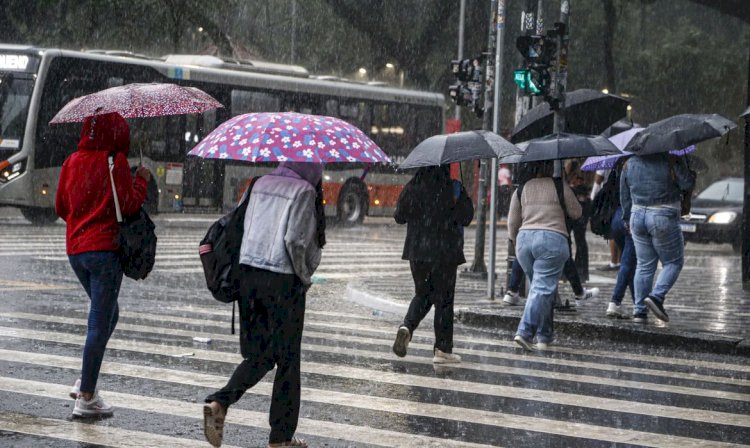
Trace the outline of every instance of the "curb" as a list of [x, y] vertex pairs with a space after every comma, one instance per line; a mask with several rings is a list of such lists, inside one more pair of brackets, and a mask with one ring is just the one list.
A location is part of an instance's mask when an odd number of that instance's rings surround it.
[[[726, 354], [750, 357], [750, 341], [743, 339], [703, 332], [690, 332], [650, 327], [626, 327], [603, 322], [575, 321], [564, 318], [559, 318], [557, 313], [555, 320], [555, 332], [563, 336], [580, 338], [585, 337], [640, 344], [658, 345], [667, 348], [678, 348], [697, 351], [708, 351], [719, 354]], [[468, 326], [484, 328], [501, 329], [513, 332], [517, 329], [521, 317], [501, 314], [491, 311], [487, 311], [469, 308], [457, 309], [456, 320]]]

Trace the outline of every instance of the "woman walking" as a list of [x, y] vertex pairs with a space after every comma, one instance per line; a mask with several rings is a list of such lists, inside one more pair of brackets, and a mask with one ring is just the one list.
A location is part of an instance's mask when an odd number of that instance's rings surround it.
[[[581, 207], [571, 188], [560, 179], [553, 179], [554, 161], [549, 161], [528, 163], [529, 177], [512, 196], [508, 220], [509, 237], [515, 244], [516, 256], [531, 283], [526, 305], [514, 339], [517, 344], [529, 351], [535, 349], [544, 350], [553, 341], [553, 312], [555, 292], [565, 263], [570, 256], [569, 233], [566, 226], [566, 216], [571, 219], [578, 219], [581, 215]], [[533, 345], [535, 337], [537, 344]]]
[[[666, 322], [670, 320], [663, 306], [667, 294], [676, 281], [682, 269], [684, 258], [684, 244], [680, 223], [682, 191], [692, 191], [695, 181], [695, 173], [689, 170], [683, 157], [678, 157], [664, 153], [642, 156], [632, 156], [626, 163], [622, 171], [620, 182], [621, 203], [623, 210], [623, 219], [632, 234], [637, 261], [634, 282], [635, 293], [634, 322], [647, 323], [647, 310], [651, 310], [658, 319]], [[662, 263], [663, 268], [654, 285], [654, 277], [658, 262]]]
[[473, 205], [464, 188], [457, 181], [450, 180], [449, 167], [446, 166], [419, 168], [415, 175], [405, 186], [398, 200], [394, 218], [397, 223], [408, 225], [402, 258], [409, 261], [415, 288], [415, 294], [402, 324], [398, 329], [393, 351], [398, 357], [404, 357], [413, 333], [432, 307], [435, 306], [434, 321], [435, 340], [433, 362], [437, 364], [460, 363], [461, 357], [452, 353], [453, 337], [454, 298], [457, 266], [466, 262], [463, 252], [463, 227], [469, 225], [473, 217]]
[[[113, 411], [97, 392], [97, 381], [107, 343], [115, 328], [118, 318], [118, 296], [123, 275], [118, 254], [119, 229], [110, 177], [110, 169], [123, 217], [137, 213], [146, 198], [147, 184], [150, 175], [146, 167], [139, 167], [133, 179], [127, 159], [130, 140], [129, 126], [117, 112], [88, 118], [84, 122], [78, 149], [63, 163], [56, 195], [56, 212], [66, 223], [66, 250], [72, 267], [90, 300], [87, 335], [83, 353], [81, 376], [69, 394], [76, 399], [73, 415], [77, 417], [90, 417], [111, 415]], [[114, 154], [114, 167], [110, 168], [108, 158]]]

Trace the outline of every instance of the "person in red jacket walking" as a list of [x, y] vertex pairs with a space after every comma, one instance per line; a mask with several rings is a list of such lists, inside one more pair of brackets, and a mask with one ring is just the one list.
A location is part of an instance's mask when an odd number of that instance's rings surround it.
[[113, 411], [97, 392], [96, 385], [106, 345], [118, 321], [118, 296], [123, 274], [118, 256], [119, 226], [117, 222], [109, 171], [108, 156], [114, 155], [113, 177], [123, 217], [137, 213], [144, 202], [150, 173], [145, 167], [139, 167], [133, 179], [127, 159], [130, 141], [129, 126], [117, 112], [85, 118], [77, 151], [67, 158], [62, 167], [56, 195], [56, 212], [66, 223], [66, 250], [71, 266], [90, 299], [87, 336], [83, 352], [81, 378], [76, 381], [70, 394], [76, 400], [73, 416], [88, 417], [111, 415]]

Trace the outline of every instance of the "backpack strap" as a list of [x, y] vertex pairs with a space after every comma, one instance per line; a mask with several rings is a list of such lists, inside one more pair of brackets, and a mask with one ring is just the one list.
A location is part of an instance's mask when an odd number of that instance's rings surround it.
[[[559, 202], [564, 214], [564, 218], [566, 230], [569, 236], [571, 230], [570, 225], [568, 218], [568, 214], [567, 209], [564, 198], [564, 190], [562, 178], [558, 177], [553, 177], [553, 182], [555, 186]], [[568, 235], [569, 243], [570, 239]]]

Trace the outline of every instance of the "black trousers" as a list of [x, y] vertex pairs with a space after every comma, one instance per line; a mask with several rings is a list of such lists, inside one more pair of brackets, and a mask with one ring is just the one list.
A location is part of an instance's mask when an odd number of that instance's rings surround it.
[[453, 341], [453, 330], [454, 302], [456, 278], [456, 265], [428, 262], [410, 261], [410, 266], [415, 287], [415, 295], [411, 302], [403, 323], [412, 334], [427, 314], [433, 305], [435, 309], [434, 318], [435, 347], [446, 353], [452, 353]]
[[239, 302], [241, 325], [240, 343], [243, 360], [237, 367], [225, 387], [204, 399], [208, 403], [216, 401], [227, 407], [238, 401], [248, 389], [254, 386], [273, 368], [277, 367], [272, 393], [269, 422], [271, 429], [269, 444], [290, 440], [295, 433], [298, 422], [300, 403], [300, 369], [301, 341], [305, 309], [305, 289], [297, 276], [292, 274], [281, 274], [242, 265], [242, 277], [240, 285], [241, 298]]
[[586, 234], [590, 215], [590, 201], [580, 202], [582, 210], [582, 216], [577, 220], [572, 222], [571, 229], [576, 247], [574, 259], [577, 271], [582, 281], [587, 282], [589, 279], [589, 261], [588, 246], [586, 238]]

